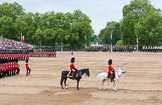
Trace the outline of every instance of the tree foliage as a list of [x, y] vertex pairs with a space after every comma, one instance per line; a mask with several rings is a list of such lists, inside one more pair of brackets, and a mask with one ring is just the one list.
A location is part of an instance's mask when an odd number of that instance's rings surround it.
[[124, 6], [123, 11], [123, 19], [121, 23], [121, 31], [123, 43], [126, 45], [135, 45], [136, 43], [136, 38], [138, 38], [140, 42], [140, 45], [156, 45], [161, 41], [162, 33], [162, 18], [160, 12], [162, 12], [158, 9], [156, 9], [152, 6], [150, 1], [148, 0], [132, 0], [129, 5]]
[[97, 35], [92, 35], [90, 41], [91, 43], [96, 44], [99, 42], [99, 39]]
[[[91, 21], [88, 16], [83, 13], [82, 11], [78, 10], [76, 10], [72, 13], [64, 13], [60, 12], [56, 13], [53, 11], [42, 14], [37, 12], [35, 13], [25, 13], [23, 8], [22, 7], [22, 6], [15, 2], [13, 3], [7, 3], [7, 2], [0, 5], [0, 34], [4, 37], [20, 41], [21, 34], [25, 36], [25, 41], [26, 43], [30, 43], [36, 45], [41, 45], [60, 46], [61, 44], [72, 47], [84, 46], [86, 42], [86, 44], [90, 44], [90, 39], [93, 34], [93, 30], [91, 25]], [[85, 39], [86, 36], [86, 41]]]
[[112, 35], [112, 44], [115, 45], [118, 40], [120, 40], [121, 37], [120, 32], [120, 24], [116, 22], [108, 22], [105, 28], [101, 30], [99, 34], [99, 38], [101, 42], [99, 43], [106, 44], [110, 44], [111, 40], [111, 33]]

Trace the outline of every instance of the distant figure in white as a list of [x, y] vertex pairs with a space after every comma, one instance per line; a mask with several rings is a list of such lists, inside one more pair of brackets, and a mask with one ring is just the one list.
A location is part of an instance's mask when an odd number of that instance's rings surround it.
[[108, 68], [108, 72], [107, 73], [105, 72], [100, 73], [96, 76], [99, 78], [99, 90], [102, 90], [100, 91], [105, 90], [104, 83], [107, 79], [111, 79], [109, 80], [111, 81], [113, 86], [112, 85], [112, 90], [115, 91], [117, 91], [117, 89], [115, 85], [118, 80], [119, 82], [119, 80], [123, 73], [127, 73], [126, 72], [125, 70], [120, 68], [115, 70], [114, 69], [112, 65], [112, 59], [109, 59], [108, 62], [108, 66], [109, 64]]

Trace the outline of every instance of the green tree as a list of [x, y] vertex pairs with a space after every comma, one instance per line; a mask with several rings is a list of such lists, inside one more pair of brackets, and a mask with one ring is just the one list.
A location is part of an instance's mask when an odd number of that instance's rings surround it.
[[93, 33], [93, 30], [90, 24], [91, 24], [91, 19], [90, 21], [89, 17], [84, 14], [79, 10], [75, 10], [73, 14], [72, 15], [72, 19], [71, 30], [71, 34], [69, 38], [71, 39], [69, 39], [70, 41], [70, 46], [77, 46], [77, 47], [81, 46], [85, 46], [85, 44], [90, 44], [90, 38]]
[[15, 2], [13, 3], [7, 3], [7, 2], [0, 5], [0, 34], [7, 38], [8, 38], [20, 41], [21, 37], [21, 35], [25, 36], [25, 42], [28, 43], [36, 45], [47, 45], [58, 46], [63, 45], [71, 47], [82, 47], [86, 44], [90, 44], [90, 40], [92, 33], [93, 35], [93, 30], [91, 26], [91, 21], [88, 16], [83, 13], [83, 12], [79, 10], [76, 10], [72, 13], [67, 12], [65, 14], [61, 12], [56, 13], [52, 11], [51, 12], [47, 12], [43, 14], [37, 13], [39, 12], [33, 13], [32, 12], [26, 13], [24, 12], [22, 6]]
[[91, 38], [91, 43], [97, 44], [99, 41], [98, 36], [96, 35], [92, 35]]
[[3, 34], [3, 37], [12, 38], [13, 38], [12, 35], [12, 31], [10, 30], [13, 30], [13, 23], [14, 23], [12, 18], [11, 18], [7, 16], [2, 16], [0, 19], [0, 32], [2, 36]]
[[121, 23], [121, 31], [123, 43], [126, 45], [135, 45], [136, 43], [136, 38], [139, 38], [140, 44], [141, 45], [157, 45], [158, 42], [159, 44], [161, 38], [160, 38], [162, 34], [160, 30], [161, 30], [161, 20], [160, 11], [154, 8], [151, 4], [149, 0], [132, 0], [129, 5], [124, 6], [123, 11], [123, 19]]
[[111, 40], [111, 33], [112, 35], [112, 44], [115, 45], [117, 41], [121, 39], [120, 32], [120, 24], [116, 22], [112, 21], [113, 22], [108, 22], [106, 27], [100, 31], [99, 35], [99, 39], [102, 41], [99, 43], [106, 44], [110, 44]]
[[[16, 19], [14, 24], [15, 30], [17, 35], [15, 36], [18, 38], [15, 38], [20, 40], [21, 39], [21, 35], [25, 35], [26, 34], [27, 31], [26, 30], [28, 26], [27, 27], [27, 23], [25, 19], [26, 19], [25, 15], [22, 15], [17, 18]], [[25, 40], [26, 40], [26, 36], [25, 36]]]
[[0, 34], [7, 38], [13, 39], [16, 40], [18, 39], [16, 35], [17, 34], [17, 30], [15, 26], [15, 22], [18, 17], [23, 14], [24, 14], [22, 6], [15, 2], [14, 3], [10, 3], [4, 2], [6, 3], [0, 4], [0, 31], [1, 29]]
[[0, 5], [0, 17], [5, 16], [7, 16], [13, 18], [14, 21], [18, 16], [19, 16], [25, 13], [24, 12], [23, 10], [24, 10], [21, 5], [20, 5], [16, 2], [12, 3], [8, 3], [6, 2]]
[[28, 43], [32, 44], [36, 41], [32, 39], [34, 38], [32, 38], [35, 33], [34, 21], [33, 20], [34, 15], [31, 11], [30, 13], [26, 13], [25, 16], [25, 20], [27, 28], [26, 26], [24, 29], [23, 34], [25, 37], [25, 42]]
[[135, 25], [135, 34], [139, 36], [138, 37], [140, 40], [140, 44], [143, 45], [158, 45], [162, 40], [161, 41], [162, 35], [162, 18], [159, 14], [154, 11], [151, 10], [145, 14], [143, 14], [143, 17], [140, 17], [138, 22]]
[[34, 32], [34, 36], [33, 34], [31, 38], [33, 39], [33, 44], [36, 45], [42, 45], [44, 41], [44, 37], [43, 32], [45, 26], [44, 26], [43, 22], [44, 18], [43, 20], [43, 14], [41, 14], [37, 12], [34, 14], [33, 15], [33, 29], [35, 33]]

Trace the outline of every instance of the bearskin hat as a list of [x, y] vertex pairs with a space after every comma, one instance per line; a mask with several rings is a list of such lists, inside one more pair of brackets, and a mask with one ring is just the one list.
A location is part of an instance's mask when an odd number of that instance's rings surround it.
[[108, 61], [108, 65], [111, 65], [112, 63], [112, 59], [109, 59]]
[[27, 62], [25, 63], [28, 63], [28, 59], [24, 60]]
[[75, 62], [75, 58], [73, 56], [71, 59], [71, 63], [74, 63]]

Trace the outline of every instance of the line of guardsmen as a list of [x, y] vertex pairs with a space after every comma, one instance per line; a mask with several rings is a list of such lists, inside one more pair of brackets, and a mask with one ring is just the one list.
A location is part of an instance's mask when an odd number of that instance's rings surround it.
[[[30, 58], [28, 57], [56, 57], [56, 51], [50, 52], [33, 52], [29, 53], [17, 54], [18, 53], [14, 54], [16, 52], [12, 51], [13, 52], [5, 51], [0, 51], [0, 78], [14, 75], [19, 74], [20, 70], [20, 68], [18, 62], [18, 61], [22, 60], [25, 61], [25, 60]], [[9, 53], [6, 53], [7, 52]]]
[[25, 59], [29, 59], [29, 55], [27, 54], [0, 54], [0, 60], [1, 58], [0, 64], [2, 61], [2, 63], [6, 61], [7, 63], [7, 61], [11, 61], [15, 59], [22, 60], [24, 61]]
[[[87, 48], [86, 46], [86, 51], [96, 51], [109, 52], [111, 51], [111, 46], [88, 46]], [[112, 49], [113, 52], [133, 52], [134, 48], [134, 46], [113, 46]]]
[[8, 60], [1, 58], [0, 59], [0, 78], [4, 77], [11, 76], [18, 74], [19, 74], [20, 70], [18, 62], [18, 59], [6, 59]]
[[[137, 46], [113, 46], [112, 49], [113, 52], [132, 52], [137, 50], [136, 47]], [[89, 46], [84, 49], [87, 51], [94, 51], [94, 52], [98, 51], [107, 52], [111, 52], [111, 46]], [[162, 52], [162, 46], [141, 46], [143, 47], [139, 46], [139, 51], [144, 52]]]
[[141, 48], [141, 52], [154, 52], [154, 53], [158, 52], [162, 52], [162, 46], [144, 46]]
[[56, 57], [56, 51], [53, 51], [49, 52], [29, 52], [29, 56], [32, 57]]
[[20, 68], [18, 62], [20, 60], [24, 60], [29, 59], [29, 55], [27, 54], [0, 54], [0, 78], [14, 75], [19, 74], [20, 70]]
[[30, 52], [27, 54], [6, 54], [2, 53], [0, 54], [0, 58], [5, 59], [3, 60], [7, 60], [11, 59], [16, 58], [19, 60], [23, 60], [23, 61], [27, 59], [29, 59], [29, 57], [56, 57], [56, 51], [52, 51], [54, 52]]

